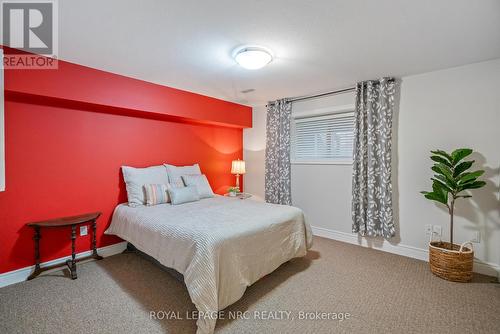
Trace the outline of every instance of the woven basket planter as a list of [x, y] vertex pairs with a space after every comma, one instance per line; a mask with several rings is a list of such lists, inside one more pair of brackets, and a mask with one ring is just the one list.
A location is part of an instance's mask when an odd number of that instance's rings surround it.
[[[452, 249], [450, 249], [450, 242], [435, 241], [429, 243], [429, 262], [432, 273], [441, 278], [455, 282], [468, 282], [472, 279], [473, 261], [474, 253], [470, 242], [465, 243], [460, 246], [454, 244]], [[464, 246], [470, 244], [470, 248]]]

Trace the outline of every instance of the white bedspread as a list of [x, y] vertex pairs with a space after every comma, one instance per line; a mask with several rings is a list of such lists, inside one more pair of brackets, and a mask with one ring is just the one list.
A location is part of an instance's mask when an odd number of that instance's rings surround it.
[[[262, 277], [272, 272], [282, 264], [292, 258], [304, 256], [312, 244], [312, 233], [309, 225], [305, 222], [303, 212], [295, 207], [262, 203], [250, 199], [244, 200], [218, 196], [196, 202], [179, 205], [164, 204], [150, 207], [137, 207], [133, 208], [123, 204], [116, 208], [110, 226], [105, 233], [116, 235], [131, 243], [140, 250], [158, 260], [161, 264], [174, 269], [184, 275], [184, 279], [191, 299], [201, 314], [206, 315], [214, 314], [240, 299], [248, 287]], [[216, 321], [213, 316], [201, 316], [197, 321], [197, 334], [213, 333]]]

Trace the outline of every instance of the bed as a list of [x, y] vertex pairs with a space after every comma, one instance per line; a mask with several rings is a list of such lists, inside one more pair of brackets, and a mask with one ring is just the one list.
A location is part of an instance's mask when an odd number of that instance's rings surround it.
[[300, 209], [290, 206], [269, 204], [249, 199], [243, 200], [221, 196], [216, 196], [195, 202], [178, 205], [164, 204], [153, 206], [130, 207], [121, 203], [115, 210], [110, 226], [105, 233], [115, 235], [133, 244], [136, 248], [159, 261], [162, 265], [174, 269], [183, 275], [185, 284], [191, 299], [200, 314], [197, 321], [197, 334], [213, 333], [217, 319], [213, 315], [240, 299], [248, 286], [275, 270], [282, 264], [294, 258], [304, 256], [313, 243], [311, 229]]

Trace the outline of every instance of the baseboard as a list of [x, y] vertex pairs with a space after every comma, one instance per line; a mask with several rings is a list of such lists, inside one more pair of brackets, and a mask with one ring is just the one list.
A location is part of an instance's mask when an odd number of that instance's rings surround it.
[[[348, 233], [317, 227], [312, 227], [313, 234], [317, 236], [357, 245], [364, 247], [370, 248], [421, 260], [428, 261], [428, 250], [402, 244], [394, 245], [387, 242], [378, 242], [378, 240], [371, 240], [366, 238], [362, 238], [355, 234]], [[0, 274], [0, 288], [6, 286], [24, 281], [34, 270], [35, 265]], [[500, 266], [495, 264], [482, 262], [475, 259], [474, 264], [474, 271], [482, 274], [499, 277], [500, 271]], [[108, 246], [98, 248], [99, 255], [106, 257], [118, 254], [126, 250], [127, 242], [121, 242]], [[63, 263], [72, 256], [67, 256], [42, 263], [40, 267], [45, 267]], [[76, 254], [77, 259], [90, 255], [91, 250]]]
[[[6, 286], [24, 281], [28, 278], [28, 276], [34, 271], [35, 265], [0, 274], [0, 288]], [[121, 242], [119, 243], [99, 248], [98, 247], [98, 252], [100, 256], [106, 257], [121, 253], [126, 249], [127, 242]], [[65, 262], [66, 260], [71, 259], [71, 256], [64, 257], [41, 263], [41, 267], [47, 267], [52, 265], [61, 264]], [[87, 251], [76, 254], [76, 258], [78, 259], [92, 254], [91, 250]]]
[[[326, 238], [370, 248], [421, 260], [428, 262], [428, 250], [402, 244], [393, 245], [386, 241], [361, 237], [356, 234], [343, 232], [317, 227], [312, 227], [312, 231], [314, 235]], [[474, 260], [474, 272], [495, 277], [500, 277], [500, 265], [482, 262], [478, 260]]]

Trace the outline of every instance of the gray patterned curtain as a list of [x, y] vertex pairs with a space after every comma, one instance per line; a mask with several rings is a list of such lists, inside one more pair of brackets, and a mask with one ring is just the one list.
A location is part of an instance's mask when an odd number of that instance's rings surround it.
[[290, 154], [290, 131], [291, 109], [291, 103], [286, 98], [268, 103], [267, 113], [266, 140], [265, 183], [265, 200], [270, 203], [291, 205], [291, 177]]
[[379, 81], [370, 81], [358, 83], [356, 96], [353, 168], [352, 191], [352, 206], [353, 232], [369, 236], [382, 236], [389, 239], [395, 235], [395, 231], [393, 219], [391, 174], [391, 161], [392, 155], [391, 150], [392, 124], [395, 90], [395, 81], [391, 78], [383, 78]]

